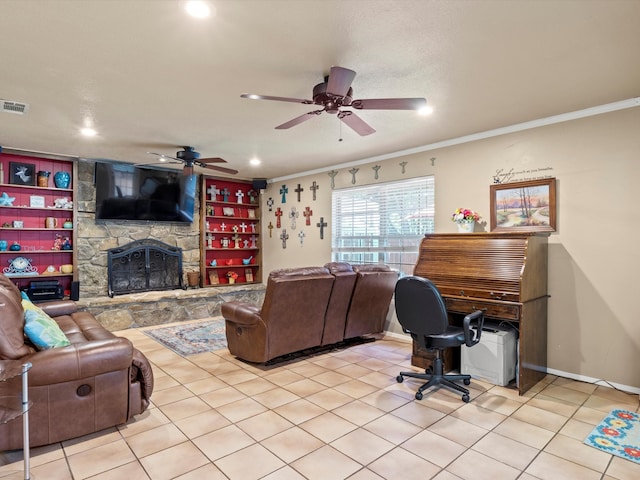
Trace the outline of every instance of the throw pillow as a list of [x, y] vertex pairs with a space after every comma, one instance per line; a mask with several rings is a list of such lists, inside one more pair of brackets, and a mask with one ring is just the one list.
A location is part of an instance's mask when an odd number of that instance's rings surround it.
[[31, 342], [35, 345], [38, 350], [42, 350], [70, 345], [69, 341], [56, 322], [41, 309], [32, 303], [24, 293], [22, 302], [25, 313], [25, 333]]

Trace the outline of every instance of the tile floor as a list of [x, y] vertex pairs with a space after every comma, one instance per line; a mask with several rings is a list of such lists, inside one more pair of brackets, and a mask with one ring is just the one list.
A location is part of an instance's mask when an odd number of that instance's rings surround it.
[[[549, 375], [522, 397], [514, 390], [472, 380], [472, 401], [465, 405], [457, 395], [441, 389], [419, 401], [413, 399], [418, 382], [410, 379], [399, 385], [394, 379], [399, 371], [409, 369], [411, 344], [389, 338], [269, 367], [261, 367], [240, 362], [225, 350], [182, 358], [135, 329], [118, 333], [131, 339], [153, 364], [155, 384], [151, 408], [127, 424], [66, 442], [32, 450], [32, 476], [38, 480], [94, 479], [99, 480], [145, 479], [270, 480], [370, 480], [435, 479], [439, 480], [564, 479], [640, 479], [640, 465], [583, 445], [582, 440], [611, 409], [618, 408], [639, 412], [639, 396]], [[22, 468], [22, 451], [0, 452], [0, 474]]]

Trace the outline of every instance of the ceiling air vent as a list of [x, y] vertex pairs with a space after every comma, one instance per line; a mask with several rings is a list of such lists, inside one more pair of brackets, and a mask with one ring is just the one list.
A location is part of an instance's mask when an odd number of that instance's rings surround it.
[[28, 104], [19, 102], [4, 100], [0, 100], [0, 111], [8, 113], [12, 113], [22, 115], [26, 114], [28, 112], [29, 106]]

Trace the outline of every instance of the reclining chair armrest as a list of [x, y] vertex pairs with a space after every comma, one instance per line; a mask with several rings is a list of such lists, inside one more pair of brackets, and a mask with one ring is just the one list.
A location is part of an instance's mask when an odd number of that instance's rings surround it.
[[232, 301], [223, 303], [221, 307], [221, 313], [225, 320], [241, 325], [253, 325], [262, 321], [260, 316], [261, 308], [253, 304], [244, 302]]
[[78, 310], [77, 304], [71, 300], [58, 300], [60, 301], [55, 301], [40, 303], [37, 306], [41, 308], [46, 314], [52, 317], [56, 317], [66, 315], [70, 315]]
[[45, 350], [24, 357], [20, 360], [33, 363], [29, 374], [29, 386], [40, 386], [66, 382], [130, 368], [132, 364], [133, 347], [130, 341], [125, 338], [116, 337], [112, 339], [83, 342], [64, 347]]
[[[478, 310], [474, 312], [465, 316], [463, 320], [463, 326], [465, 342], [466, 346], [470, 347], [478, 343], [479, 343], [484, 322], [484, 310]], [[472, 339], [471, 334], [472, 331], [471, 326], [471, 322], [476, 321], [477, 319], [477, 334]]]

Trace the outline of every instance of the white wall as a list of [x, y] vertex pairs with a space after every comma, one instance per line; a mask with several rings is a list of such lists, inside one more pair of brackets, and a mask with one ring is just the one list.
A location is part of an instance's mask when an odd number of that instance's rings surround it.
[[[475, 209], [485, 218], [489, 230], [489, 188], [497, 171], [514, 172], [513, 181], [553, 176], [557, 179], [557, 231], [549, 237], [549, 309], [548, 364], [550, 369], [640, 388], [640, 315], [635, 303], [640, 297], [637, 275], [640, 270], [640, 258], [637, 246], [640, 242], [640, 197], [635, 183], [640, 176], [640, 108], [632, 108], [416, 154], [359, 166], [355, 185], [374, 184], [372, 165], [381, 164], [378, 182], [434, 174], [436, 181], [436, 232], [455, 232], [455, 226], [450, 220], [451, 213], [458, 207]], [[265, 275], [274, 268], [325, 264], [330, 260], [331, 197], [330, 178], [326, 172], [270, 184], [263, 197], [263, 203], [270, 195], [285, 212], [281, 222], [290, 234], [286, 249], [281, 248], [280, 231], [274, 228], [271, 239], [265, 227], [263, 239]], [[306, 227], [302, 215], [298, 219], [298, 231], [290, 230], [289, 212], [292, 205], [301, 212], [306, 205], [313, 209], [312, 226]], [[348, 167], [340, 169], [335, 179], [335, 189], [352, 186]], [[324, 240], [320, 240], [316, 225], [322, 215], [329, 224]], [[271, 222], [276, 223], [274, 214], [263, 204], [263, 228]], [[289, 187], [286, 204], [281, 204], [278, 191], [283, 183]], [[316, 202], [312, 201], [309, 187], [314, 180], [320, 185]], [[299, 182], [305, 190], [299, 204], [294, 190]], [[301, 247], [296, 235], [302, 225], [307, 235]], [[405, 174], [401, 173], [400, 161], [407, 161]]]

